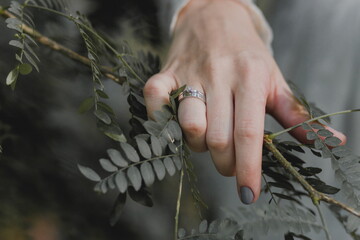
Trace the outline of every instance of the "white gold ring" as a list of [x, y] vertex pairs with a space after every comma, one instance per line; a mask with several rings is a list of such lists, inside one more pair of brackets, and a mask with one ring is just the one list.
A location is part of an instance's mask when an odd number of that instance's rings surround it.
[[187, 86], [184, 90], [179, 96], [179, 101], [181, 101], [186, 98], [195, 98], [199, 99], [205, 103], [206, 103], [206, 98], [204, 93], [192, 88], [192, 87]]

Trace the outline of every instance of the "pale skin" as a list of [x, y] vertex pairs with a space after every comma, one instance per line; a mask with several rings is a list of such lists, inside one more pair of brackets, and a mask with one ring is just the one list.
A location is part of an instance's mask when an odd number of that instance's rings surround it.
[[[256, 31], [248, 11], [241, 3], [235, 0], [193, 0], [181, 11], [175, 27], [173, 38], [167, 58], [161, 72], [149, 79], [144, 89], [145, 100], [149, 115], [156, 110], [160, 110], [161, 106], [169, 102], [169, 92], [186, 84], [206, 94], [206, 104], [196, 98], [187, 98], [180, 102], [178, 117], [187, 142], [191, 149], [195, 151], [210, 151], [214, 163], [219, 173], [225, 176], [236, 176], [237, 185], [240, 198], [244, 203], [249, 204], [257, 200], [259, 196], [261, 187], [261, 168], [265, 113], [270, 114], [285, 128], [307, 120], [308, 116], [301, 105], [294, 98], [275, 61]], [[299, 128], [292, 132], [293, 136], [301, 141], [305, 141], [305, 132]], [[345, 141], [344, 135], [335, 131], [336, 136]]]

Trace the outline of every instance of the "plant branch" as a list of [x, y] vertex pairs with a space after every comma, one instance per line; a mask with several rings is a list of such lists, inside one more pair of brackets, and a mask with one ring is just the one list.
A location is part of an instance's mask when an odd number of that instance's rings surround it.
[[[29, 34], [32, 37], [39, 43], [70, 58], [87, 66], [91, 67], [91, 61], [86, 57], [79, 54], [72, 50], [53, 40], [43, 35], [39, 32], [32, 28], [22, 23], [21, 27], [25, 33]], [[126, 80], [126, 78], [117, 75], [113, 73], [111, 68], [107, 66], [99, 66], [101, 72], [108, 78], [114, 81], [119, 84], [123, 84]], [[0, 15], [4, 18], [16, 18], [16, 16], [12, 14], [1, 6], [0, 7]]]
[[308, 193], [314, 204], [314, 205], [318, 205], [321, 200], [330, 204], [336, 205], [354, 215], [358, 217], [360, 217], [360, 212], [359, 212], [353, 208], [330, 197], [325, 194], [318, 191], [311, 186], [302, 175], [298, 173], [298, 172], [286, 159], [276, 147], [273, 143], [270, 135], [265, 135], [264, 138], [264, 144], [266, 148], [270, 151], [282, 166], [282, 167], [290, 173], [303, 187]]
[[179, 188], [178, 193], [177, 203], [176, 207], [175, 222], [174, 240], [177, 240], [178, 236], [179, 222], [179, 217], [181, 204], [181, 200], [183, 185], [184, 172], [184, 168], [182, 168], [180, 174]]
[[324, 118], [333, 116], [337, 115], [350, 113], [355, 112], [359, 112], [360, 110], [360, 109], [352, 109], [350, 110], [346, 110], [333, 113], [323, 115], [313, 118], [310, 119], [306, 121], [293, 126], [278, 132], [274, 133], [273, 133], [269, 135], [268, 136], [269, 139], [273, 139], [280, 135], [290, 131], [306, 123], [310, 123], [316, 121], [317, 121]]

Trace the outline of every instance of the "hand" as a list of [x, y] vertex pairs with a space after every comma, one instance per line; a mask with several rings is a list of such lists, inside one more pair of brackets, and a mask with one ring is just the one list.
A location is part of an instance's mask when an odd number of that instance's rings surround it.
[[[239, 195], [243, 203], [249, 204], [257, 200], [261, 186], [261, 175], [262, 149], [265, 112], [271, 114], [281, 124], [286, 128], [308, 119], [308, 115], [302, 106], [296, 101], [270, 53], [259, 37], [254, 27], [248, 12], [239, 2], [232, 0], [194, 0], [180, 13], [167, 59], [160, 73], [150, 78], [144, 89], [145, 100], [149, 115], [156, 110], [160, 110], [162, 105], [167, 104], [169, 100], [168, 93], [186, 84], [206, 94], [206, 106], [201, 100], [193, 98], [187, 98], [181, 101], [178, 112], [179, 121], [185, 135], [186, 141], [193, 150], [198, 151], [209, 150], [217, 170], [223, 175], [228, 176], [236, 175]], [[293, 131], [293, 135], [301, 141], [306, 141], [304, 131], [299, 128]]]

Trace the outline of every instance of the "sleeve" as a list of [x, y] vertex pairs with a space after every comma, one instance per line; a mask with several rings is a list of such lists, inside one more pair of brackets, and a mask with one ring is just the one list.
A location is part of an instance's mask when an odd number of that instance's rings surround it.
[[[159, 6], [160, 12], [159, 11], [160, 24], [162, 28], [167, 30], [168, 33], [172, 33], [176, 23], [179, 12], [192, 0], [156, 0]], [[253, 22], [258, 33], [260, 37], [269, 49], [272, 50], [271, 45], [273, 37], [272, 31], [261, 10], [257, 7], [253, 0], [233, 0], [238, 1], [246, 7], [250, 14]]]

